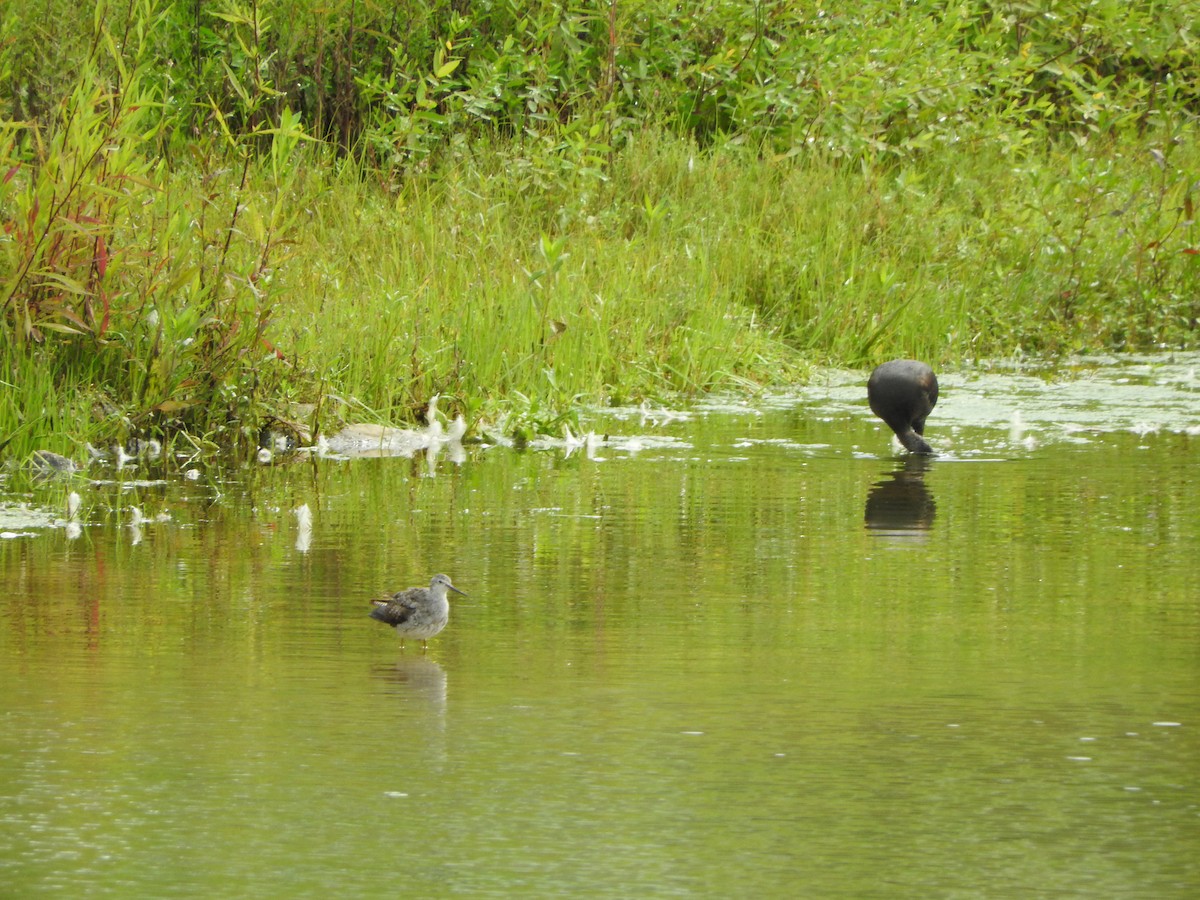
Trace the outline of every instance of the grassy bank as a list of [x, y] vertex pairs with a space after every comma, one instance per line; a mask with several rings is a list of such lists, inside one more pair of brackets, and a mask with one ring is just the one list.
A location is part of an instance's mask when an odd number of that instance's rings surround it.
[[1194, 340], [1197, 303], [1195, 262], [1182, 242], [1170, 254], [1147, 249], [1181, 218], [1152, 154], [1112, 147], [1089, 159], [1054, 151], [1018, 162], [985, 151], [948, 149], [913, 166], [869, 169], [828, 160], [771, 160], [733, 148], [702, 152], [686, 139], [650, 132], [628, 146], [600, 186], [572, 185], [553, 192], [527, 191], [504, 170], [511, 157], [502, 147], [443, 174], [436, 186], [385, 195], [352, 179], [318, 204], [300, 281], [288, 293], [278, 321], [289, 323], [293, 351], [318, 371], [343, 373], [344, 385], [373, 409], [416, 408], [434, 391], [497, 401], [515, 391], [568, 405], [577, 395], [593, 402], [793, 380], [809, 361], [862, 365], [896, 354], [912, 354], [943, 362], [1018, 352], [1052, 354], [1099, 348], [1182, 346]]
[[[0, 322], [0, 439], [14, 457], [41, 446], [79, 456], [82, 443], [184, 433], [208, 447], [253, 447], [262, 426], [279, 417], [326, 431], [345, 418], [411, 422], [437, 393], [444, 411], [507, 421], [515, 431], [555, 430], [582, 405], [795, 382], [813, 362], [864, 365], [894, 355], [916, 355], [940, 364], [996, 355], [1196, 346], [1200, 299], [1193, 189], [1200, 175], [1194, 71], [1165, 36], [1156, 45], [1127, 17], [1047, 35], [1040, 20], [1005, 25], [991, 3], [937, 8], [941, 19], [841, 16], [818, 27], [779, 6], [756, 7], [770, 18], [741, 22], [743, 5], [707, 8], [701, 22], [650, 26], [613, 3], [601, 18], [534, 4], [492, 55], [463, 21], [424, 24], [459, 31], [425, 56], [415, 81], [390, 76], [412, 92], [375, 108], [381, 83], [361, 75], [354, 120], [311, 109], [328, 85], [289, 103], [280, 61], [284, 25], [260, 28], [258, 6], [226, 9], [224, 68], [198, 64], [173, 95], [163, 89], [162, 44], [193, 32], [171, 29], [176, 7], [143, 2], [96, 20], [96, 40], [34, 86], [62, 94], [57, 104], [0, 120], [3, 318]], [[1109, 77], [1096, 61], [1063, 75], [1065, 63], [1137, 35], [1159, 55]], [[521, 58], [528, 64], [499, 94], [481, 80]], [[554, 115], [537, 113], [536, 66], [555, 88]], [[20, 81], [19, 30], [9, 20], [7, 77]], [[560, 39], [571, 22], [599, 32], [573, 49]], [[553, 24], [540, 55], [529, 56], [539, 15]], [[838, 92], [806, 83], [818, 61]], [[484, 95], [511, 105], [477, 116]]]

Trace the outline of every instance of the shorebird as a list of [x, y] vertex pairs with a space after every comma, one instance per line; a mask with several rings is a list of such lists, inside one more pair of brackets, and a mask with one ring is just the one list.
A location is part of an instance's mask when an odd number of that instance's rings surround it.
[[394, 627], [401, 636], [401, 649], [405, 638], [421, 639], [423, 649], [427, 649], [427, 640], [438, 634], [447, 625], [450, 608], [446, 592], [453, 591], [465, 597], [465, 593], [453, 586], [449, 577], [443, 573], [432, 577], [429, 588], [412, 587], [396, 593], [387, 599], [373, 600], [374, 607], [370, 613], [371, 617]]
[[923, 438], [925, 420], [936, 404], [938, 397], [938, 382], [933, 370], [926, 364], [915, 360], [901, 359], [880, 364], [872, 373], [867, 386], [870, 409], [891, 428], [905, 448], [914, 453], [933, 454], [933, 450]]

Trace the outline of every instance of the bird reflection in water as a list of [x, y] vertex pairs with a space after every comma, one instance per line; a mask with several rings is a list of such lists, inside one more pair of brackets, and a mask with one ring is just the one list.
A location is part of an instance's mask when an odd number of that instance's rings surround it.
[[936, 511], [936, 503], [925, 483], [925, 473], [931, 466], [930, 456], [914, 455], [905, 458], [899, 466], [873, 485], [868, 494], [865, 509], [865, 526], [875, 535], [896, 540], [923, 540], [933, 523]]
[[408, 701], [433, 714], [440, 720], [445, 711], [447, 687], [446, 671], [436, 662], [425, 657], [401, 657], [394, 662], [372, 668], [372, 676], [389, 685], [389, 691], [402, 696]]
[[386, 797], [408, 797], [416, 791], [424, 791], [426, 779], [443, 770], [448, 758], [446, 731], [447, 693], [447, 673], [437, 662], [426, 657], [400, 656], [394, 663], [371, 667], [371, 677], [383, 683], [387, 701], [371, 705], [381, 719], [395, 726], [397, 744], [406, 748], [407, 754], [417, 756], [423, 761], [419, 767], [395, 765], [380, 770], [381, 785]]

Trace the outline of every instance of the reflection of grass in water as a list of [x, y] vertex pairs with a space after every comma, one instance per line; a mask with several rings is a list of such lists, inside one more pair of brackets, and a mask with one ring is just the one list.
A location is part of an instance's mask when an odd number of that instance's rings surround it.
[[[743, 879], [804, 876], [800, 853], [841, 861], [857, 839], [887, 845], [896, 817], [879, 819], [881, 797], [919, 844], [892, 841], [914, 895], [955, 867], [954, 852], [1004, 874], [1012, 822], [979, 811], [1019, 794], [1016, 815], [1057, 816], [1085, 858], [1054, 877], [1101, 886], [1086, 850], [1102, 846], [1115, 791], [1137, 784], [1146, 799], [1125, 807], [1148, 871], [1183, 858], [1185, 803], [1168, 804], [1194, 767], [1187, 727], [1156, 735], [1150, 722], [1182, 720], [1194, 703], [1194, 553], [1197, 525], [1186, 488], [1187, 458], [1094, 452], [1085, 468], [1068, 452], [1034, 465], [932, 466], [927, 483], [940, 508], [929, 543], [893, 552], [861, 528], [867, 491], [896, 464], [832, 459], [799, 465], [772, 447], [764, 468], [682, 459], [675, 465], [627, 459], [605, 465], [548, 453], [488, 452], [480, 462], [428, 478], [403, 461], [248, 469], [222, 483], [223, 501], [183, 503], [174, 484], [164, 497], [179, 515], [134, 548], [119, 529], [94, 529], [67, 561], [54, 540], [0, 545], [11, 593], [0, 598], [0, 667], [10, 688], [1, 694], [13, 746], [42, 748], [47, 765], [30, 766], [28, 751], [3, 754], [7, 783], [30, 786], [9, 827], [17, 839], [40, 821], [63, 823], [45, 857], [72, 845], [80, 821], [113, 838], [115, 875], [133, 871], [148, 894], [178, 888], [178, 857], [219, 885], [251, 872], [269, 892], [293, 871], [378, 894], [396, 886], [395, 868], [360, 866], [345, 848], [376, 841], [386, 816], [424, 816], [444, 849], [420, 873], [454, 857], [442, 883], [465, 885], [481, 859], [497, 885], [571, 860], [593, 868], [583, 892], [606, 882], [615, 860], [627, 868], [658, 852], [667, 870], [683, 843], [662, 838], [674, 826], [703, 870], [693, 893], [719, 885], [738, 895], [728, 859], [701, 852], [726, 840], [764, 852], [733, 870]], [[374, 592], [444, 567], [470, 594], [427, 657], [398, 651], [394, 638], [365, 615]], [[745, 422], [698, 416], [671, 432], [699, 446], [725, 448], [745, 434]], [[303, 557], [292, 548], [292, 510], [302, 501], [314, 504], [314, 550]], [[58, 858], [30, 861], [16, 878], [63, 870]], [[1067, 755], [1094, 756], [1093, 779], [1082, 784]], [[813, 438], [844, 442], [842, 422], [821, 422]], [[791, 419], [781, 411], [763, 421], [763, 434], [787, 433]], [[196, 819], [233, 822], [228, 832], [206, 828], [197, 852]], [[130, 814], [106, 820], [114, 784]], [[620, 837], [590, 852], [600, 831]], [[861, 895], [879, 882], [862, 875]]]

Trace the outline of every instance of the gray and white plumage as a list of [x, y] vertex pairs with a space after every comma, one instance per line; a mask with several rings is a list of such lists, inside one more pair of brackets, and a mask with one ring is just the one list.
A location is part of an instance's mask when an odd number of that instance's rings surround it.
[[371, 617], [395, 628], [401, 637], [401, 647], [405, 638], [421, 639], [423, 647], [427, 647], [427, 640], [441, 632], [448, 622], [450, 606], [446, 592], [453, 591], [463, 596], [468, 596], [452, 585], [449, 577], [443, 573], [433, 577], [428, 588], [412, 587], [396, 593], [389, 598], [371, 601], [375, 605], [370, 613]]

